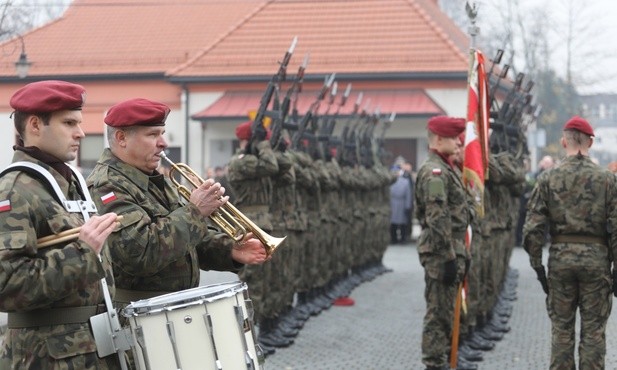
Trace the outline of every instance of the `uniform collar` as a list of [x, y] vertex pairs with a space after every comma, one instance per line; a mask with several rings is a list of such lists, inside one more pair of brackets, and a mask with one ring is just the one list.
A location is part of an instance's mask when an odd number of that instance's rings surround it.
[[140, 170], [124, 162], [114, 155], [109, 148], [105, 148], [98, 162], [99, 163], [106, 165], [112, 168], [121, 173], [128, 179], [138, 186], [142, 191], [147, 192], [150, 180], [150, 176], [144, 173]]

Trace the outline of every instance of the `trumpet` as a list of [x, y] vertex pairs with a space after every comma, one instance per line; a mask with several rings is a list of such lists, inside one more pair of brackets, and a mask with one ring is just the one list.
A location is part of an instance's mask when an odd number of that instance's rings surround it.
[[[242, 241], [246, 236], [249, 231], [262, 242], [265, 247], [267, 256], [272, 255], [279, 246], [286, 238], [286, 236], [281, 238], [274, 237], [268, 234], [249, 219], [234, 206], [230, 202], [226, 202], [209, 216], [210, 220], [215, 224], [226, 234], [236, 242]], [[189, 202], [191, 190], [186, 186], [179, 183], [174, 176], [175, 172], [188, 181], [195, 189], [205, 182], [194, 170], [184, 163], [175, 163], [168, 158], [164, 152], [160, 152], [160, 157], [170, 164], [169, 178], [181, 196]]]

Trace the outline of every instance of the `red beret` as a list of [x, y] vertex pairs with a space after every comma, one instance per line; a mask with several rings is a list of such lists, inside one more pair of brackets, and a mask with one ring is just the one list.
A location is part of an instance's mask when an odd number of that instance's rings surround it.
[[236, 127], [235, 132], [236, 135], [239, 140], [249, 140], [252, 134], [252, 130], [251, 129], [253, 121], [247, 121], [245, 122], [240, 124]]
[[458, 118], [443, 116], [435, 116], [428, 120], [427, 129], [431, 132], [442, 137], [456, 137], [462, 133], [465, 129], [466, 121], [462, 118]]
[[590, 124], [584, 119], [578, 116], [574, 116], [569, 120], [567, 121], [563, 129], [564, 130], [575, 130], [590, 136], [594, 136], [593, 130]]
[[81, 109], [84, 103], [86, 94], [83, 86], [63, 81], [53, 80], [48, 80], [28, 84], [16, 91], [13, 95], [10, 101], [11, 107], [17, 111], [28, 113], [45, 113], [63, 110], [77, 110]]
[[105, 116], [104, 121], [108, 126], [114, 127], [147, 126], [164, 126], [167, 117], [171, 109], [167, 105], [157, 102], [142, 98], [134, 98], [118, 103], [110, 108]]

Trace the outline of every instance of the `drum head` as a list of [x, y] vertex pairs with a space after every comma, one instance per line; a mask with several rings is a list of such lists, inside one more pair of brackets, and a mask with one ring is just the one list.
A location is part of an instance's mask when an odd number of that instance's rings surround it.
[[233, 296], [247, 289], [246, 283], [236, 281], [198, 287], [159, 296], [134, 302], [124, 308], [122, 314], [127, 317], [149, 314], [156, 314], [162, 311], [206, 302], [213, 302], [220, 299]]

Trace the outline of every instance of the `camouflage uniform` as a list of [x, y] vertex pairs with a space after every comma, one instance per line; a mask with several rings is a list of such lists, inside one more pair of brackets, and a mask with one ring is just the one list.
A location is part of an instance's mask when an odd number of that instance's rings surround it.
[[462, 279], [466, 261], [468, 257], [464, 244], [464, 236], [469, 220], [465, 190], [462, 181], [454, 170], [438, 152], [431, 150], [426, 161], [418, 172], [415, 197], [417, 217], [422, 227], [422, 231], [418, 243], [420, 261], [425, 270], [425, 295], [427, 309], [423, 324], [422, 351], [422, 362], [427, 366], [436, 367], [445, 365], [449, 354], [454, 306], [457, 290], [456, 284], [448, 285], [443, 282], [445, 261], [456, 260], [458, 280]]
[[[171, 292], [197, 287], [200, 279], [200, 269], [236, 271], [242, 266], [232, 260], [231, 255], [232, 240], [224, 234], [211, 232], [208, 227], [208, 223], [193, 204], [181, 205], [176, 189], [162, 174], [148, 175], [115, 157], [109, 149], [105, 149], [88, 179], [88, 185], [99, 210], [103, 212], [114, 212], [123, 216], [120, 227], [109, 236], [108, 241], [111, 251], [119, 304], [152, 297]], [[104, 196], [113, 194], [112, 201], [103, 201]]]
[[[279, 169], [278, 162], [268, 140], [256, 144], [257, 155], [244, 153], [240, 151], [232, 157], [228, 166], [228, 177], [236, 198], [235, 206], [246, 216], [264, 231], [272, 234], [273, 226], [269, 211], [272, 195], [272, 176], [278, 173]], [[258, 265], [247, 265], [239, 273], [241, 280], [247, 283], [255, 310], [255, 322], [260, 323], [264, 315], [271, 315], [271, 307], [267, 306], [266, 294], [268, 290], [268, 273], [270, 266], [269, 262]]]
[[542, 268], [542, 248], [545, 243], [545, 227], [548, 227], [552, 240], [549, 252], [547, 310], [552, 323], [552, 345], [550, 369], [575, 369], [574, 356], [576, 310], [578, 306], [581, 319], [581, 335], [579, 347], [579, 369], [603, 369], [606, 350], [605, 337], [606, 323], [612, 307], [610, 267], [617, 249], [617, 185], [614, 175], [593, 163], [590, 158], [580, 154], [566, 157], [560, 166], [544, 173], [539, 177], [528, 203], [528, 210], [524, 227], [524, 246], [529, 255], [532, 268]]
[[[10, 201], [10, 209], [0, 213], [0, 288], [0, 309], [8, 314], [35, 312], [37, 316], [49, 314], [54, 309], [72, 308], [90, 306], [94, 309], [105, 301], [100, 280], [105, 277], [112, 294], [113, 280], [107, 247], [103, 249], [100, 260], [96, 253], [81, 241], [71, 241], [36, 250], [37, 239], [83, 225], [84, 221], [81, 214], [69, 213], [54, 198], [40, 180], [25, 172], [14, 171], [4, 175], [0, 181], [0, 199]], [[95, 343], [87, 318], [82, 322], [66, 324], [8, 328], [0, 353], [0, 369], [120, 369], [116, 356], [98, 357]], [[68, 200], [82, 200], [75, 181], [69, 182], [53, 168], [19, 150], [14, 153], [13, 162], [25, 161], [37, 164], [49, 171]]]
[[287, 235], [283, 246], [272, 257], [270, 261], [270, 272], [269, 282], [272, 293], [267, 297], [273, 306], [272, 312], [276, 317], [291, 307], [296, 289], [294, 274], [298, 267], [297, 260], [299, 252], [298, 243], [300, 236], [295, 216], [295, 185], [296, 180], [292, 157], [289, 153], [277, 151], [276, 155], [279, 171], [272, 179], [272, 200], [270, 206], [270, 210], [273, 226], [273, 234], [279, 236]]

